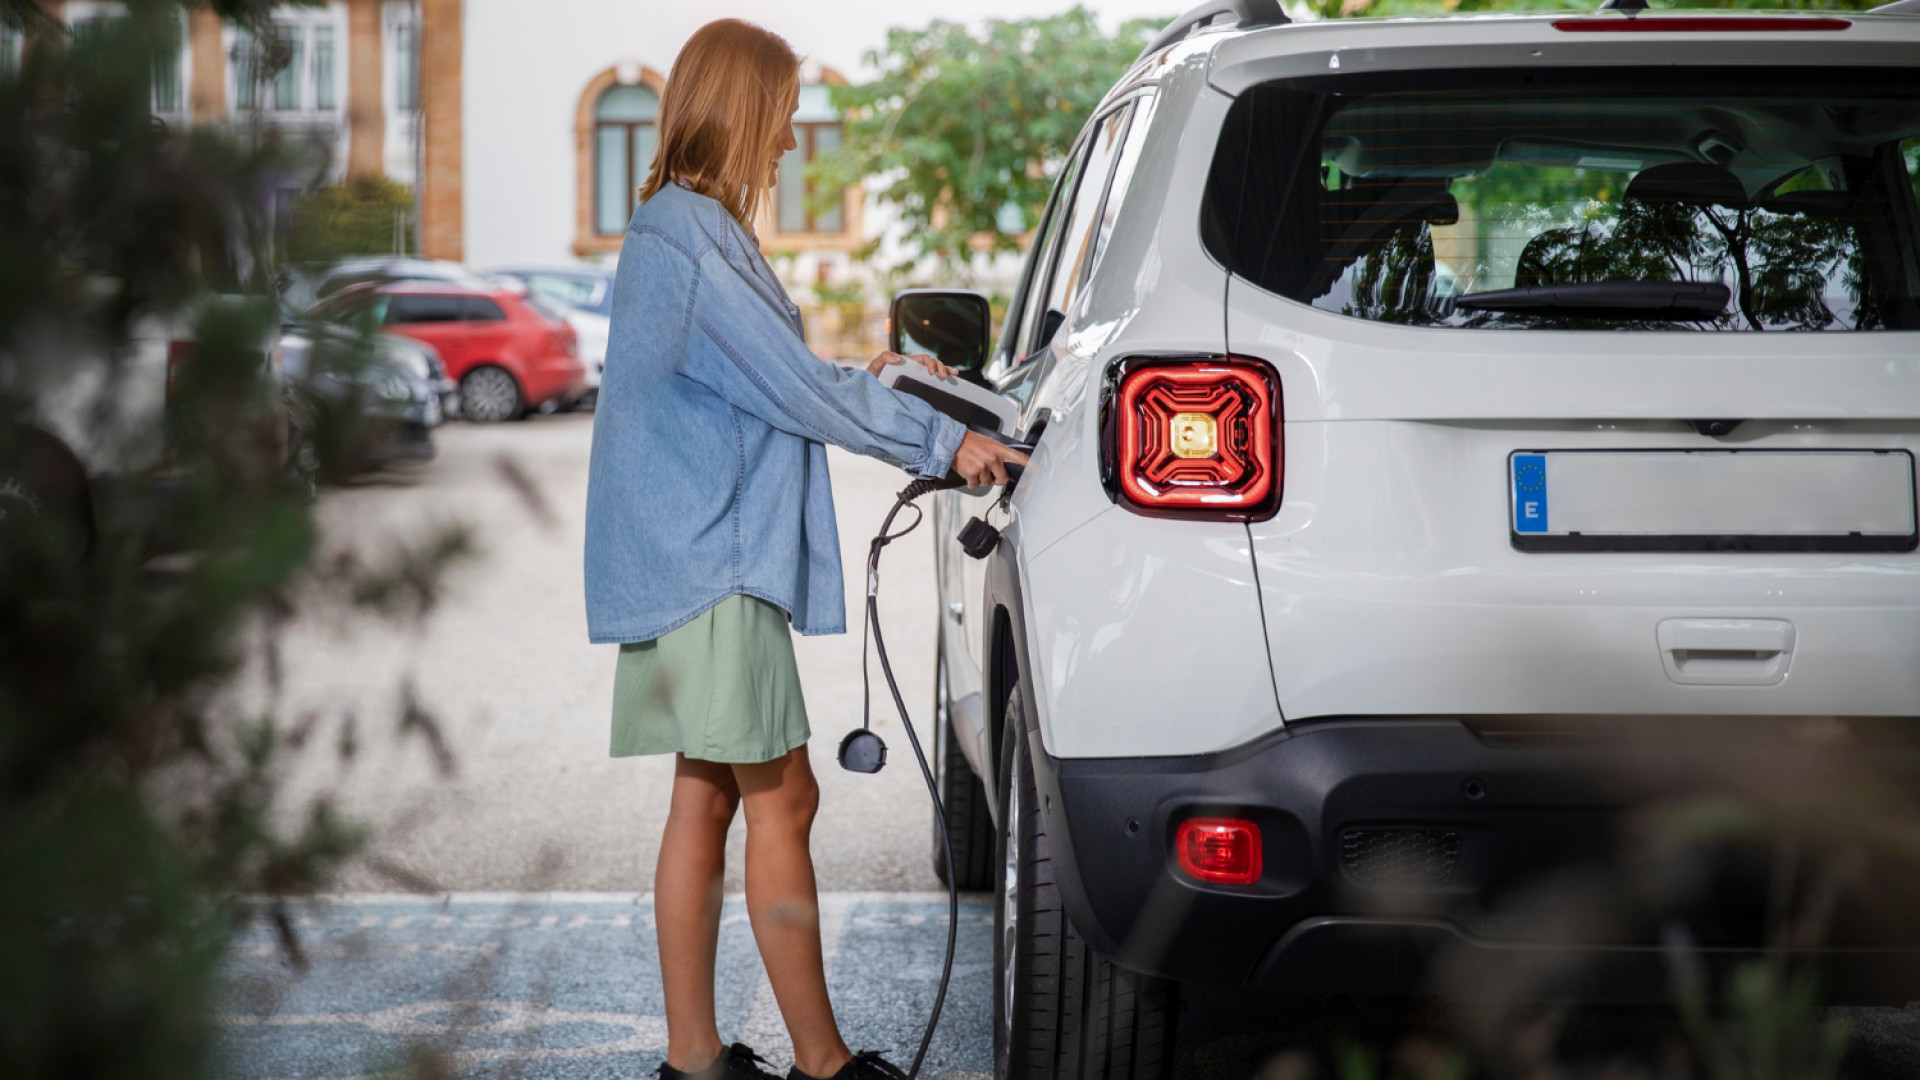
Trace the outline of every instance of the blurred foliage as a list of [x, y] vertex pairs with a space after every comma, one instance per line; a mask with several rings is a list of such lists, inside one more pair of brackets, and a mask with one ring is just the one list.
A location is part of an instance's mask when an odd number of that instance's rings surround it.
[[1109, 35], [1087, 9], [1077, 6], [1062, 14], [1016, 20], [990, 20], [977, 30], [965, 24], [937, 20], [923, 30], [891, 29], [885, 46], [866, 55], [867, 64], [881, 73], [869, 83], [833, 87], [834, 105], [848, 117], [844, 148], [814, 163], [819, 188], [837, 191], [850, 182], [866, 181], [870, 194], [899, 213], [913, 260], [929, 256], [950, 270], [964, 268], [974, 253], [1017, 252], [1042, 211], [1056, 172], [1093, 109], [1167, 19], [1132, 20]]
[[866, 287], [856, 279], [839, 283], [817, 283], [812, 290], [819, 305], [858, 309], [863, 309], [866, 299]]
[[[246, 912], [259, 911], [278, 931], [291, 959], [300, 956], [285, 902], [323, 886], [365, 836], [323, 796], [286, 806], [278, 792], [290, 756], [310, 749], [312, 723], [283, 724], [268, 708], [239, 706], [232, 687], [260, 655], [269, 703], [278, 691], [277, 631], [309, 604], [411, 619], [433, 603], [444, 568], [468, 550], [460, 529], [399, 552], [316, 565], [320, 545], [307, 486], [289, 471], [300, 441], [276, 367], [271, 214], [262, 193], [310, 182], [270, 132], [172, 131], [149, 111], [160, 48], [177, 48], [180, 5], [169, 0], [127, 0], [125, 15], [74, 39], [35, 2], [6, 0], [0, 18], [24, 35], [24, 56], [0, 78], [0, 958], [0, 1061], [8, 1079], [207, 1076], [222, 959]], [[80, 431], [125, 465], [113, 493], [146, 513], [132, 529], [95, 514], [109, 492], [48, 430]], [[215, 0], [220, 15], [263, 29], [268, 0]], [[403, 720], [435, 742], [425, 710], [409, 707]]]
[[287, 259], [297, 264], [324, 263], [341, 257], [408, 254], [409, 224], [415, 207], [412, 188], [380, 175], [362, 175], [317, 190], [300, 199], [294, 210], [291, 234], [287, 243]]

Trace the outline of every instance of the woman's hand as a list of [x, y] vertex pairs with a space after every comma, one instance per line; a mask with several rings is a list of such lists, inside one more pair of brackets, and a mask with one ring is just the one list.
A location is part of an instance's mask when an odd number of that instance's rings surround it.
[[1027, 455], [1011, 449], [994, 440], [970, 431], [964, 437], [953, 458], [952, 468], [971, 488], [993, 484], [1004, 485], [1010, 481], [1005, 467], [1009, 463], [1025, 466], [1029, 463]]
[[926, 354], [915, 354], [907, 355], [886, 351], [880, 353], [866, 366], [866, 370], [877, 378], [886, 367], [910, 360], [919, 363], [935, 376], [942, 379], [950, 377], [956, 373], [954, 369], [941, 363], [935, 358]]

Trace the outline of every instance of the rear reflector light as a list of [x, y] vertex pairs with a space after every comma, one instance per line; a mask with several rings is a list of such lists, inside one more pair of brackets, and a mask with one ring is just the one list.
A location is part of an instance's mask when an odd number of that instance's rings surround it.
[[1129, 505], [1146, 512], [1253, 519], [1269, 517], [1280, 503], [1283, 462], [1279, 382], [1271, 367], [1257, 360], [1221, 359], [1128, 362], [1120, 367], [1108, 401], [1106, 463], [1110, 483]]
[[1672, 16], [1654, 15], [1629, 17], [1595, 17], [1557, 20], [1552, 23], [1555, 29], [1566, 32], [1791, 32], [1846, 30], [1852, 25], [1849, 19], [1822, 17]]
[[1177, 828], [1175, 838], [1176, 857], [1181, 869], [1196, 880], [1210, 883], [1243, 885], [1255, 883], [1262, 874], [1261, 832], [1257, 824], [1242, 819], [1196, 818], [1183, 821]]

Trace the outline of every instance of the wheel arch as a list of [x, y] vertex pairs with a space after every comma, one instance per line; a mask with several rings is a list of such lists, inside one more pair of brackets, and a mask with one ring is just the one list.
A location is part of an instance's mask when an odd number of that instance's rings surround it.
[[[1027, 644], [1025, 609], [1017, 558], [1011, 543], [1003, 539], [989, 556], [985, 582], [985, 606], [992, 616], [985, 666], [986, 709], [992, 762], [999, 762], [1003, 753], [1009, 695], [1018, 686], [1025, 714], [1036, 726], [1038, 722], [1036, 695], [1028, 673], [1033, 670]], [[990, 802], [997, 817], [1002, 797], [997, 768], [987, 782], [993, 796]]]
[[[1055, 765], [1044, 746], [1030, 651], [1019, 559], [1013, 543], [1003, 538], [988, 557], [984, 599], [993, 619], [986, 666], [987, 687], [991, 692], [988, 717], [995, 759], [1000, 761], [1006, 729], [1008, 702], [1016, 685], [1029, 729], [1027, 747], [1048, 833], [1055, 838], [1051, 855], [1064, 913], [1080, 936], [1108, 957], [1117, 954], [1119, 944], [1093, 914], [1093, 906], [1088, 901]], [[998, 770], [988, 783], [997, 827], [1005, 827], [997, 818], [1004, 801]]]

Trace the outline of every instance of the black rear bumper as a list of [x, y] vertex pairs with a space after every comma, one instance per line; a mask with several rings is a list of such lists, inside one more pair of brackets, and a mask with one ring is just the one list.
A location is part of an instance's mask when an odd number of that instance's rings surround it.
[[[1070, 919], [1091, 945], [1132, 969], [1187, 981], [1310, 993], [1412, 993], [1472, 986], [1487, 972], [1518, 968], [1562, 973], [1553, 992], [1589, 999], [1647, 1000], [1667, 997], [1670, 960], [1681, 952], [1711, 964], [1758, 955], [1769, 934], [1765, 865], [1756, 879], [1739, 861], [1701, 866], [1695, 882], [1646, 881], [1649, 810], [1728, 790], [1795, 790], [1795, 784], [1845, 788], [1835, 798], [1875, 789], [1920, 792], [1920, 741], [1906, 735], [1914, 721], [1861, 721], [1841, 739], [1809, 744], [1802, 732], [1815, 722], [1760, 720], [1696, 731], [1691, 721], [1641, 721], [1556, 727], [1443, 718], [1368, 718], [1301, 723], [1243, 748], [1198, 757], [1056, 760], [1031, 742], [1057, 876]], [[1883, 895], [1851, 898], [1815, 951], [1832, 984], [1850, 1001], [1920, 999], [1920, 922], [1899, 913], [1914, 891], [1889, 879]], [[1252, 886], [1201, 885], [1176, 868], [1171, 841], [1179, 821], [1197, 815], [1253, 819], [1262, 828], [1265, 875]], [[1845, 785], [1835, 778], [1871, 776], [1873, 783]]]

